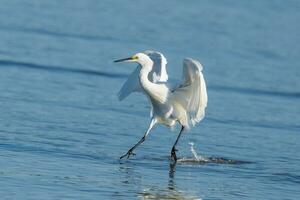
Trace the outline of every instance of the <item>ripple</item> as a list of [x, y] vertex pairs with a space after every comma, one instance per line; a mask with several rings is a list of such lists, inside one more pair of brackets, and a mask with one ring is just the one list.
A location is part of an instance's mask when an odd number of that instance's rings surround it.
[[221, 91], [221, 90], [224, 91], [232, 92], [244, 94], [251, 94], [256, 95], [269, 96], [273, 97], [273, 96], [277, 97], [290, 98], [300, 98], [300, 92], [296, 92], [278, 91], [266, 90], [253, 88], [249, 88], [235, 87], [225, 86], [215, 85], [210, 87], [212, 90]]
[[295, 174], [291, 173], [273, 173], [271, 177], [272, 180], [275, 181], [288, 182], [300, 184], [300, 175]]
[[108, 36], [90, 35], [67, 33], [66, 33], [48, 30], [44, 29], [34, 28], [29, 28], [18, 26], [11, 27], [9, 26], [3, 26], [3, 24], [0, 28], [1, 30], [6, 31], [13, 31], [26, 33], [35, 34], [46, 35], [56, 37], [63, 37], [79, 39], [92, 40], [113, 40], [111, 41], [118, 39]]
[[215, 118], [207, 117], [207, 121], [208, 120], [218, 123], [225, 124], [231, 124], [243, 126], [255, 127], [273, 129], [288, 130], [293, 131], [297, 131], [297, 133], [300, 129], [300, 127], [299, 125], [291, 124], [281, 124], [263, 121], [255, 121], [245, 120], [227, 119], [219, 119]]
[[210, 163], [219, 164], [226, 164], [235, 165], [246, 164], [250, 164], [254, 162], [247, 161], [237, 160], [220, 157], [206, 157], [202, 159], [198, 159], [193, 157], [182, 157], [184, 158], [179, 158], [177, 161], [178, 164], [188, 164], [197, 165], [212, 164]]
[[6, 60], [0, 60], [0, 66], [3, 67], [13, 67], [28, 68], [32, 69], [41, 70], [52, 72], [56, 72], [73, 73], [88, 75], [99, 76], [113, 78], [124, 78], [128, 76], [127, 74], [115, 73], [106, 72], [95, 70], [82, 69], [78, 69], [66, 67], [58, 66], [44, 65], [27, 62], [16, 61]]

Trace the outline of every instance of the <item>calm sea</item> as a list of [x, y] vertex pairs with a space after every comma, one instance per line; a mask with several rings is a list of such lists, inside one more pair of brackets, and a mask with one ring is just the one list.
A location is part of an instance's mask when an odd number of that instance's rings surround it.
[[[73, 199], [83, 200], [98, 199], [243, 199], [269, 199], [276, 200], [300, 198], [300, 49], [300, 2], [296, 0], [210, 1], [183, 1], [77, 0], [70, 1], [52, 0], [2, 0], [0, 9], [0, 199]], [[154, 129], [145, 143], [136, 150], [137, 155], [129, 160], [119, 160], [119, 156], [125, 153], [143, 134], [149, 123], [149, 104], [142, 94], [134, 94], [122, 102], [118, 102], [116, 94], [128, 75], [135, 68], [135, 64], [115, 65], [112, 60], [129, 56], [148, 49], [161, 51], [167, 57], [169, 77], [173, 80], [181, 79], [182, 59], [187, 56], [197, 59], [203, 64], [209, 99], [206, 118], [180, 139], [178, 157], [190, 159], [194, 158], [189, 143], [193, 141], [196, 154], [209, 160], [204, 162], [183, 162], [170, 166], [169, 154], [180, 127], [173, 131], [161, 126]]]

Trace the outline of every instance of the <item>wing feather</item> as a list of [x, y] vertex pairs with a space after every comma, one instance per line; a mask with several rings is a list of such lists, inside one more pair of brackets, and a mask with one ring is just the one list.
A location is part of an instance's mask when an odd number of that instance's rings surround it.
[[120, 101], [121, 101], [127, 97], [127, 96], [133, 92], [136, 92], [141, 91], [141, 87], [139, 81], [139, 74], [141, 67], [139, 64], [136, 68], [129, 76], [118, 93], [118, 97]]
[[161, 52], [147, 50], [146, 52], [145, 50], [145, 54], [149, 56], [153, 62], [153, 68], [150, 74], [150, 81], [154, 82], [166, 82], [168, 79], [168, 75], [166, 69], [167, 60], [166, 59], [163, 54], [159, 53]]
[[178, 87], [173, 90], [172, 96], [172, 100], [174, 107], [176, 117], [177, 117], [184, 126], [189, 127], [190, 125], [194, 126], [198, 122], [199, 122], [204, 118], [205, 114], [205, 109], [207, 105], [207, 97], [206, 86], [204, 78], [202, 72], [203, 66], [197, 61], [189, 58], [185, 58], [183, 62], [183, 66], [182, 83]]
[[[162, 82], [166, 82], [168, 79], [168, 75], [166, 69], [167, 60], [166, 59], [160, 52], [154, 51], [148, 51], [150, 50], [143, 52], [146, 54], [152, 59], [153, 63], [153, 68], [151, 72], [149, 74], [149, 80], [153, 82], [153, 83]], [[139, 74], [141, 67], [139, 64], [134, 71], [133, 71], [125, 82], [122, 87], [118, 93], [118, 96], [120, 101], [124, 99], [128, 96], [133, 92], [140, 92], [141, 90], [141, 86], [139, 80]]]

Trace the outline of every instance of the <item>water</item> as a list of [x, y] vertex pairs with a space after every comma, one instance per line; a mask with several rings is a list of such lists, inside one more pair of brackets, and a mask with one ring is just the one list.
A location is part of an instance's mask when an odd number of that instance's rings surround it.
[[[78, 1], [45, 1], [33, 0], [29, 1], [3, 0], [0, 9], [0, 174], [0, 199], [197, 199], [300, 199], [300, 144], [300, 80], [299, 59], [300, 47], [299, 2], [290, 0], [262, 1], [164, 1]], [[137, 155], [129, 160], [118, 160], [141, 136], [149, 123], [149, 107], [143, 95], [131, 95], [126, 101], [118, 102], [116, 94], [127, 76], [135, 67], [131, 65], [113, 65], [112, 60], [128, 56], [147, 49], [160, 50], [169, 59], [168, 72], [172, 79], [181, 78], [181, 61], [186, 56], [199, 59], [204, 66], [204, 73], [208, 88], [209, 101], [206, 118], [199, 125], [183, 136], [178, 147], [178, 157], [192, 162], [179, 162], [175, 166], [168, 160], [171, 147], [176, 138], [179, 126], [174, 132], [161, 126], [153, 130], [146, 142], [136, 150]], [[194, 151], [207, 161], [196, 163], [188, 142], [194, 142]]]

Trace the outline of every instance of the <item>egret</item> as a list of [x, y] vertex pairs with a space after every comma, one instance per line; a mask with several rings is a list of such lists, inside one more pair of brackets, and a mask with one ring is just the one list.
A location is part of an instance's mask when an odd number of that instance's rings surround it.
[[128, 159], [131, 155], [135, 155], [133, 152], [140, 144], [144, 142], [150, 131], [156, 124], [162, 124], [171, 127], [178, 123], [181, 125], [181, 129], [171, 150], [171, 157], [176, 163], [177, 159], [176, 152], [177, 151], [176, 146], [183, 131], [189, 129], [204, 118], [205, 114], [205, 109], [207, 105], [207, 97], [206, 86], [202, 71], [203, 68], [199, 61], [189, 58], [185, 58], [183, 61], [183, 66], [182, 81], [177, 85], [175, 87], [168, 84], [168, 75], [166, 69], [167, 60], [160, 52], [152, 51], [146, 51], [143, 53], [138, 53], [128, 58], [116, 60], [113, 62], [135, 62], [139, 64], [124, 84], [119, 92], [119, 100], [122, 100], [128, 96], [132, 92], [143, 92], [149, 100], [151, 107], [150, 116], [151, 118], [149, 126], [144, 135], [133, 147], [129, 149], [127, 153], [120, 157], [120, 159], [125, 157]]

